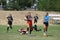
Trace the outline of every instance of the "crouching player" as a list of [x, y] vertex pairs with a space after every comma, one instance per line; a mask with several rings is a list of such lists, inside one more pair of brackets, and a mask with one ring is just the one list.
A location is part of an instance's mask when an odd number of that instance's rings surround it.
[[23, 26], [20, 31], [20, 29], [17, 31], [20, 32], [22, 34], [27, 34], [28, 33], [27, 28], [26, 30]]
[[47, 12], [46, 15], [44, 17], [44, 23], [43, 21], [44, 27], [44, 36], [47, 36], [48, 25], [49, 17]]
[[27, 27], [28, 25], [27, 30], [28, 31], [29, 31], [31, 35], [32, 29], [33, 31], [32, 22], [32, 17], [30, 12], [29, 11], [28, 15], [25, 16], [25, 20], [27, 21]]
[[8, 24], [7, 31], [8, 33], [10, 27], [12, 30], [12, 26], [13, 18], [11, 13], [7, 18], [8, 20]]

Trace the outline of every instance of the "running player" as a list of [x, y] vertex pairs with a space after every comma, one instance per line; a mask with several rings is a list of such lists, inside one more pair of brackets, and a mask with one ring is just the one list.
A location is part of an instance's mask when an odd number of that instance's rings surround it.
[[8, 18], [7, 16], [8, 22], [7, 33], [9, 30], [10, 27], [12, 30], [12, 25], [13, 19], [12, 14], [9, 14]]
[[31, 13], [30, 11], [26, 17], [25, 15], [27, 23], [28, 28], [27, 26], [27, 31], [30, 31], [30, 35], [33, 29], [32, 24], [32, 18]]
[[38, 30], [37, 27], [37, 22], [39, 18], [38, 19], [38, 15], [37, 13], [34, 17], [34, 26], [33, 27], [35, 31], [41, 31], [41, 29]]
[[38, 15], [37, 13], [34, 17], [34, 24], [37, 24], [38, 19]]
[[47, 12], [46, 15], [44, 17], [44, 22], [43, 20], [44, 28], [44, 36], [47, 36], [47, 32], [48, 26], [49, 17]]

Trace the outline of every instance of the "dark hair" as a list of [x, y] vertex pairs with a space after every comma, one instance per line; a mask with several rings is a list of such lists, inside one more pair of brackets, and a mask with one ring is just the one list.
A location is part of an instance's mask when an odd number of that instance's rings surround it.
[[46, 14], [47, 17], [48, 13], [48, 11]]

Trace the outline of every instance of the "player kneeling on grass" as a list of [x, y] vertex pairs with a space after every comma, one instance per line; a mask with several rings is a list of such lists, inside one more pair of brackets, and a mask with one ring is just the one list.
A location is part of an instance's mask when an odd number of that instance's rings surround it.
[[47, 12], [46, 15], [44, 17], [44, 23], [43, 21], [44, 27], [44, 36], [47, 36], [47, 32], [48, 26], [49, 17]]
[[9, 30], [10, 27], [12, 30], [12, 25], [13, 19], [12, 14], [9, 14], [8, 18], [7, 16], [8, 22], [7, 33]]
[[28, 33], [27, 28], [26, 30], [23, 26], [22, 28], [17, 31], [20, 32], [22, 34], [27, 34]]

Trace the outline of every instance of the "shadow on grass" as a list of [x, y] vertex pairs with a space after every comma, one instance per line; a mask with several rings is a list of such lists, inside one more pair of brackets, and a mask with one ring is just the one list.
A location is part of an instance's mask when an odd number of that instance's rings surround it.
[[28, 34], [28, 36], [34, 36], [32, 37], [37, 36], [37, 35], [32, 34]]
[[49, 37], [53, 37], [53, 35], [46, 35]]

